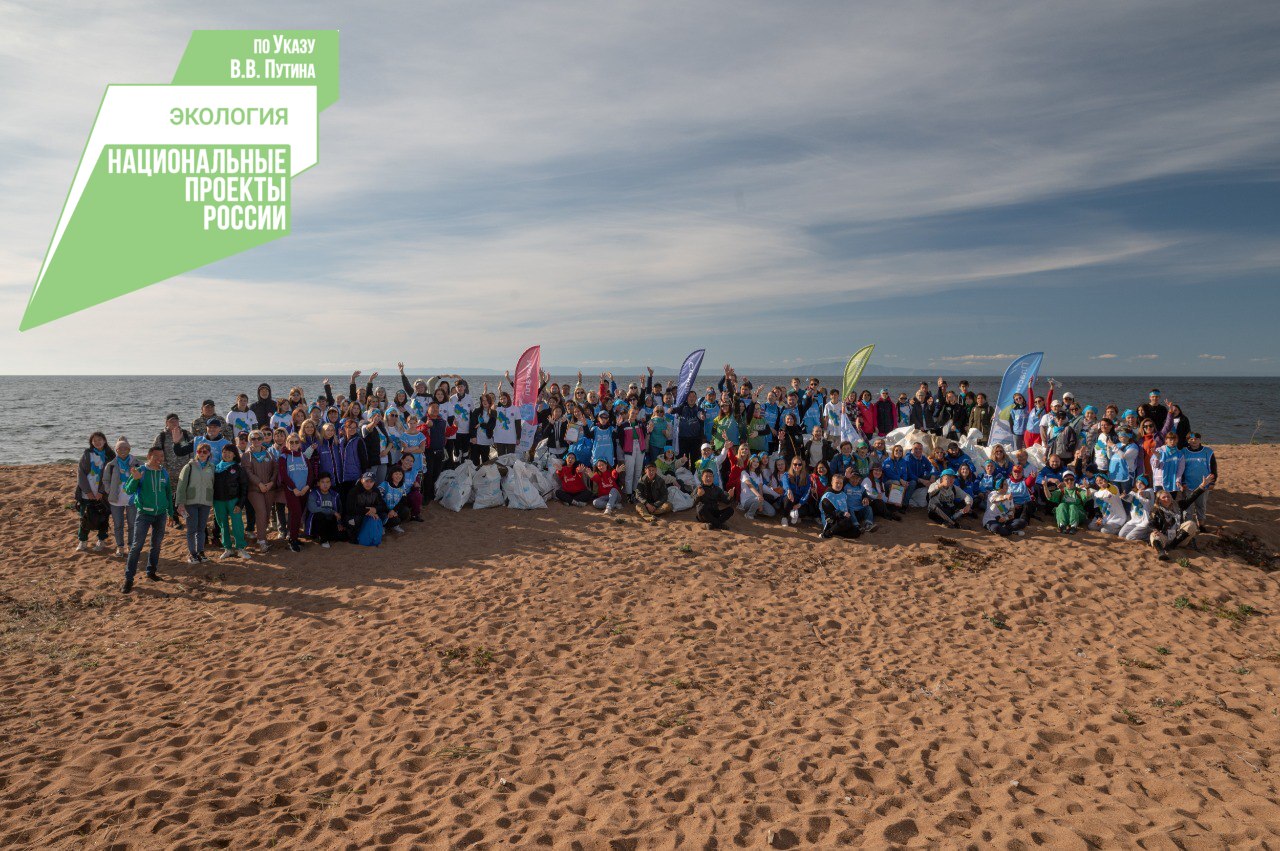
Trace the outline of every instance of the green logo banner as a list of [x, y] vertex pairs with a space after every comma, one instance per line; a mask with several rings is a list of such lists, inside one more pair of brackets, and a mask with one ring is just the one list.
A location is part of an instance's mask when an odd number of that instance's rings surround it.
[[114, 84], [107, 87], [19, 328], [30, 329], [289, 234], [292, 178], [319, 162], [318, 114], [338, 98], [338, 31], [196, 31], [192, 36], [171, 84]]

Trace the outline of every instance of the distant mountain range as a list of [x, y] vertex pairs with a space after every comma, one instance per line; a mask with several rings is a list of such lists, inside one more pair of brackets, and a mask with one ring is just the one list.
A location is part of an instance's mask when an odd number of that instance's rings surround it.
[[[749, 377], [756, 376], [833, 376], [842, 374], [846, 361], [831, 361], [783, 367], [734, 367], [738, 374]], [[938, 369], [887, 366], [882, 364], [869, 363], [863, 374], [870, 376], [937, 376]], [[615, 365], [603, 365], [595, 364], [589, 369], [582, 369], [584, 376], [597, 376], [602, 371], [612, 371], [617, 380], [630, 379], [643, 373], [644, 366], [635, 364]], [[472, 377], [485, 376], [501, 376], [504, 371], [488, 368], [468, 367], [451, 367], [444, 371]], [[542, 367], [554, 376], [573, 376], [580, 370], [577, 366], [552, 365]], [[434, 375], [443, 370], [439, 368], [414, 368], [405, 369], [412, 378]], [[678, 374], [678, 367], [654, 365], [655, 375], [670, 376]], [[700, 373], [704, 376], [721, 374], [722, 366], [704, 363]], [[980, 369], [965, 369], [964, 374], [992, 374]]]

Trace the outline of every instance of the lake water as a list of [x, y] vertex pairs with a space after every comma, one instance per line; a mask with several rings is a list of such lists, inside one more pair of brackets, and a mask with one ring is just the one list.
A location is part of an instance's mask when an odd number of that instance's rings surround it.
[[[267, 381], [279, 397], [294, 385], [302, 387], [309, 400], [320, 393], [322, 376], [124, 376], [120, 377], [0, 376], [0, 395], [10, 400], [0, 421], [0, 464], [37, 463], [77, 459], [86, 445], [88, 433], [101, 429], [111, 442], [125, 434], [138, 450], [150, 445], [162, 427], [166, 413], [177, 412], [188, 429], [203, 398], [216, 399], [219, 414], [224, 414], [240, 391], [254, 397], [258, 382]], [[1122, 410], [1142, 402], [1153, 385], [1160, 388], [1166, 401], [1178, 402], [1208, 444], [1276, 442], [1280, 427], [1280, 378], [1217, 378], [1069, 377], [1057, 379], [1083, 403], [1099, 407], [1115, 402]], [[894, 392], [913, 392], [921, 378], [864, 376], [859, 385], [876, 393], [883, 386]], [[973, 378], [974, 388], [994, 398], [999, 378]], [[494, 389], [499, 379], [495, 375], [468, 379], [474, 392], [487, 380]], [[399, 387], [397, 374], [378, 378], [391, 394]], [[788, 384], [786, 377], [756, 377], [757, 383]], [[335, 393], [346, 393], [346, 377], [335, 377]], [[699, 383], [700, 392], [717, 377], [708, 372]], [[825, 376], [824, 387], [838, 385], [837, 377]], [[556, 377], [557, 383], [574, 383], [574, 377]], [[618, 373], [618, 381], [624, 385], [632, 378]], [[673, 380], [670, 376], [656, 376], [666, 385]], [[1047, 389], [1043, 381], [1036, 387], [1041, 394]], [[959, 382], [948, 377], [953, 387]]]

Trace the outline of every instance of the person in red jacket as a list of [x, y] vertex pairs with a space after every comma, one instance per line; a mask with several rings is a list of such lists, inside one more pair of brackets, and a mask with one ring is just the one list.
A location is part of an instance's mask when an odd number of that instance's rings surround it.
[[596, 470], [590, 475], [595, 488], [596, 496], [592, 504], [598, 509], [602, 509], [606, 515], [616, 512], [621, 501], [621, 495], [618, 486], [619, 475], [625, 470], [625, 464], [619, 464], [615, 467], [611, 467], [606, 460], [601, 459], [596, 462]]
[[296, 552], [300, 551], [300, 536], [303, 525], [303, 510], [309, 492], [315, 481], [317, 465], [315, 458], [307, 458], [302, 451], [301, 438], [295, 433], [290, 433], [285, 440], [285, 449], [281, 454], [277, 463], [277, 482], [283, 492], [288, 516], [288, 545], [291, 551]]
[[582, 466], [577, 463], [576, 455], [570, 452], [565, 455], [564, 464], [555, 472], [559, 485], [554, 496], [563, 503], [581, 506], [587, 505], [591, 500]]
[[745, 441], [737, 446], [736, 451], [725, 452], [728, 469], [728, 473], [724, 480], [725, 481], [724, 490], [736, 493], [741, 493], [741, 478], [751, 456], [750, 447]]

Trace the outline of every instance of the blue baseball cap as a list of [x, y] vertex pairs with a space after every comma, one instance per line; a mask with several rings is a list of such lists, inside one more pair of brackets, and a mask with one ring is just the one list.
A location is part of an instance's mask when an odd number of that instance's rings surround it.
[[941, 471], [940, 476], [950, 476], [954, 477], [957, 475], [956, 471], [950, 468], [947, 468]]

